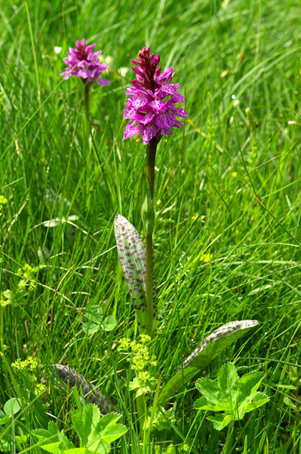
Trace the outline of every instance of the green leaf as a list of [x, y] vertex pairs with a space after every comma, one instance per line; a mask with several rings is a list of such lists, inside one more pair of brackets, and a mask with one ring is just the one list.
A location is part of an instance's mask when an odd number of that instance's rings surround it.
[[5, 403], [3, 409], [6, 415], [10, 417], [11, 417], [17, 413], [18, 413], [21, 408], [21, 400], [18, 398], [11, 398]]
[[[63, 454], [96, 454], [93, 451], [89, 450], [86, 448], [76, 448], [72, 449], [63, 451]], [[105, 454], [110, 451], [106, 450], [102, 451], [101, 454]], [[100, 453], [100, 451], [98, 451], [96, 452]], [[109, 447], [108, 449], [110, 449]]]
[[53, 454], [63, 454], [63, 450], [60, 447], [60, 442], [55, 442], [57, 443], [50, 443], [45, 445], [41, 445], [41, 448], [48, 452], [52, 453]]
[[223, 410], [225, 406], [227, 406], [228, 401], [222, 390], [220, 388], [218, 383], [209, 379], [203, 378], [196, 381], [196, 387], [203, 396], [201, 399], [204, 401], [198, 403], [202, 405], [199, 408], [195, 402], [195, 408], [199, 409], [210, 410]]
[[112, 316], [111, 315], [107, 317], [106, 317], [101, 325], [102, 328], [106, 331], [111, 331], [116, 327], [117, 323], [116, 318]]
[[224, 350], [226, 348], [246, 333], [246, 331], [258, 325], [258, 322], [253, 320], [247, 320], [243, 321], [236, 321], [225, 324], [220, 328], [212, 332], [192, 354], [184, 361], [183, 365], [164, 387], [159, 396], [158, 405], [165, 406], [170, 398], [175, 395], [182, 386], [190, 380], [202, 369]]
[[241, 383], [246, 391], [248, 393], [257, 391], [264, 377], [264, 373], [260, 372], [254, 372], [245, 375], [240, 379]]
[[90, 435], [96, 426], [100, 418], [99, 410], [96, 405], [90, 404], [87, 406], [72, 412], [72, 420], [74, 427], [80, 438], [80, 447], [87, 447]]
[[[296, 404], [292, 402], [293, 401], [289, 398], [290, 397], [286, 395], [286, 397], [285, 395], [283, 401], [290, 409], [295, 410], [296, 410]], [[1, 425], [1, 420], [0, 423]]]
[[10, 417], [11, 416], [7, 415], [3, 417], [1, 417], [0, 421], [0, 425], [5, 425], [9, 420], [10, 422]]
[[260, 407], [269, 401], [268, 395], [256, 391], [260, 385], [263, 378], [263, 374], [258, 372], [247, 374], [239, 378], [233, 364], [227, 362], [219, 371], [217, 381], [202, 378], [196, 381], [196, 388], [201, 392], [202, 397], [196, 401], [194, 407], [199, 410], [224, 411], [224, 414], [207, 417], [214, 422], [215, 429], [220, 430], [232, 421], [236, 420], [240, 420], [244, 417], [245, 413]]
[[140, 386], [137, 376], [136, 378], [135, 376], [131, 382], [129, 382], [129, 389], [130, 391], [135, 390], [140, 388]]
[[110, 449], [109, 445], [106, 445], [104, 449], [105, 450], [100, 451], [100, 450], [94, 452], [86, 448], [76, 448], [64, 451], [63, 454], [95, 454], [95, 452], [99, 453], [100, 454], [104, 454], [108, 453]]
[[121, 415], [117, 413], [111, 413], [102, 417], [98, 423], [97, 428], [97, 430], [101, 432], [102, 431], [109, 425], [116, 424], [119, 419], [120, 419]]
[[252, 394], [249, 397], [250, 402], [246, 402], [244, 406], [244, 409], [246, 413], [258, 408], [265, 404], [269, 401], [269, 397], [264, 393], [257, 392]]
[[208, 416], [207, 419], [212, 422], [214, 423], [214, 427], [215, 429], [220, 431], [221, 430], [228, 425], [231, 421], [231, 417], [227, 415], [217, 415], [215, 416]]
[[5, 306], [11, 304], [14, 306], [12, 307], [16, 307], [19, 305], [26, 304], [26, 299], [24, 298], [27, 294], [26, 291], [23, 291], [19, 289], [17, 289], [12, 291], [10, 290], [5, 290], [3, 293], [4, 297], [5, 295], [6, 300], [1, 299], [1, 306]]
[[121, 416], [120, 414], [112, 413], [106, 415], [100, 418], [99, 410], [96, 406], [92, 404], [72, 412], [72, 420], [74, 427], [80, 438], [80, 447], [88, 449], [90, 452], [102, 454], [109, 452], [111, 442], [119, 438], [126, 433], [127, 429], [125, 426], [117, 423]]
[[100, 327], [100, 325], [89, 321], [89, 322], [84, 323], [82, 327], [83, 331], [87, 333], [88, 334], [93, 334], [99, 331]]
[[96, 324], [100, 324], [102, 320], [103, 316], [103, 311], [101, 307], [97, 305], [93, 305], [87, 309], [85, 313], [85, 317], [92, 322]]
[[41, 447], [45, 450], [54, 454], [60, 453], [64, 450], [75, 448], [74, 447], [73, 443], [65, 436], [63, 431], [59, 431], [58, 425], [51, 421], [48, 425], [48, 430], [42, 429], [37, 429], [32, 431], [33, 435], [38, 438], [41, 443]]
[[105, 454], [110, 452], [110, 444], [103, 440], [98, 438], [96, 442], [93, 443], [88, 451], [88, 453], [90, 453]]
[[102, 439], [110, 443], [116, 440], [122, 436], [127, 432], [127, 427], [121, 424], [116, 424], [114, 425], [108, 425], [104, 430], [102, 433]]
[[[125, 279], [130, 293], [131, 293], [140, 333], [142, 334], [146, 334], [145, 325], [146, 327], [146, 257], [145, 246], [137, 230], [122, 216], [118, 214], [116, 214], [114, 228], [118, 254]], [[155, 288], [153, 285], [154, 303], [154, 316], [153, 323], [154, 331], [156, 331], [158, 322], [157, 319], [158, 314], [155, 293]]]

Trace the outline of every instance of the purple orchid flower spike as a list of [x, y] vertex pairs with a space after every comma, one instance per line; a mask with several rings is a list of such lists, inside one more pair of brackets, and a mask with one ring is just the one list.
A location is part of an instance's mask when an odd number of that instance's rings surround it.
[[76, 49], [72, 48], [69, 48], [68, 57], [64, 58], [64, 62], [66, 63], [67, 67], [65, 71], [59, 75], [65, 75], [64, 80], [68, 80], [72, 74], [78, 77], [81, 77], [84, 83], [89, 82], [93, 83], [96, 82], [100, 85], [110, 85], [110, 81], [106, 79], [101, 79], [100, 76], [102, 72], [109, 68], [109, 66], [103, 63], [99, 63], [99, 56], [102, 51], [92, 52], [96, 44], [94, 44], [87, 46], [84, 38], [80, 41], [76, 41]]
[[161, 68], [156, 66], [160, 63], [160, 55], [150, 55], [150, 49], [144, 49], [138, 53], [138, 60], [131, 60], [138, 68], [134, 66], [132, 68], [136, 74], [137, 80], [132, 81], [133, 86], [130, 86], [126, 94], [131, 96], [126, 103], [127, 107], [124, 111], [124, 117], [132, 120], [128, 124], [124, 132], [123, 140], [141, 133], [143, 142], [145, 145], [154, 138], [160, 139], [162, 135], [172, 135], [171, 127], [184, 128], [184, 124], [177, 120], [176, 116], [187, 119], [187, 112], [182, 108], [175, 107], [175, 103], [184, 103], [184, 97], [178, 92], [179, 88], [179, 84], [172, 84], [173, 67], [161, 73]]

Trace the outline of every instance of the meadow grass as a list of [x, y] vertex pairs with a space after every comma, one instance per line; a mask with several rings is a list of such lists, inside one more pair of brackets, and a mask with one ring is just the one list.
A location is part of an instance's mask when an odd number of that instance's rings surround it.
[[[115, 214], [121, 213], [142, 233], [139, 207], [145, 148], [136, 138], [123, 142], [125, 90], [134, 75], [130, 69], [124, 78], [117, 74], [120, 67], [131, 67], [130, 61], [144, 45], [160, 55], [163, 69], [174, 66], [174, 81], [180, 84], [189, 118], [184, 131], [163, 137], [158, 147], [155, 186], [156, 222], [154, 238], [154, 270], [160, 314], [159, 333], [152, 347], [165, 381], [173, 375], [181, 363], [212, 330], [232, 320], [255, 319], [260, 322], [259, 328], [230, 347], [199, 375], [215, 379], [221, 364], [234, 361], [239, 374], [259, 370], [266, 373], [261, 389], [271, 397], [268, 404], [235, 423], [230, 452], [283, 454], [301, 452], [300, 400], [298, 394], [300, 375], [300, 202], [300, 36], [301, 14], [298, 1], [235, 0], [213, 1], [106, 1], [23, 1], [7, 2], [1, 1], [0, 68], [0, 194], [8, 200], [1, 211], [0, 250], [1, 313], [0, 408], [10, 397], [18, 397], [27, 403], [20, 417], [28, 431], [41, 426], [54, 417], [71, 436], [70, 412], [75, 404], [72, 396], [64, 394], [51, 379], [50, 363], [66, 364], [77, 370], [109, 397], [128, 423], [129, 431], [111, 451], [118, 453], [142, 453], [128, 382], [131, 374], [123, 357], [117, 350], [119, 339], [138, 335], [131, 301], [117, 256], [113, 225]], [[215, 432], [204, 411], [197, 414], [192, 405], [199, 396], [193, 379], [171, 402], [175, 418], [169, 428], [151, 437], [151, 452], [163, 452], [168, 445], [186, 443], [190, 453], [221, 453], [228, 431]], [[66, 68], [62, 59], [76, 40], [84, 37], [103, 51], [102, 57], [112, 56], [109, 87], [93, 87], [90, 94], [91, 116], [96, 126], [93, 135], [90, 173], [86, 170], [83, 149], [84, 100], [82, 83], [77, 77], [65, 82], [59, 74]], [[115, 316], [119, 324], [113, 332], [88, 335], [81, 330], [86, 308], [94, 304], [100, 304], [105, 314]], [[11, 368], [11, 363], [26, 360], [30, 355], [37, 361], [36, 384], [44, 384], [43, 398], [46, 414], [24, 377]], [[79, 219], [51, 227], [45, 221], [71, 216]], [[245, 110], [251, 108], [255, 123], [253, 137]], [[27, 280], [22, 296], [18, 291], [21, 279]], [[5, 305], [7, 290], [11, 291], [11, 304]], [[24, 277], [25, 264], [34, 268]], [[54, 50], [55, 46], [63, 47], [58, 55]]]

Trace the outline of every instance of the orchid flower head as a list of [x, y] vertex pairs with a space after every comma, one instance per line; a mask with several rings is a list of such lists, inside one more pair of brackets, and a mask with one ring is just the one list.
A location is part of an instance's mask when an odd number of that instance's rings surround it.
[[69, 79], [72, 74], [78, 77], [81, 77], [84, 82], [89, 82], [93, 83], [96, 82], [100, 85], [111, 85], [109, 80], [100, 78], [102, 72], [110, 67], [104, 63], [99, 63], [99, 56], [102, 51], [101, 50], [94, 52], [92, 52], [96, 44], [92, 44], [87, 47], [85, 39], [80, 40], [82, 41], [76, 41], [76, 48], [69, 48], [68, 56], [64, 60], [67, 66], [64, 72], [59, 75], [65, 75], [64, 79], [66, 80]]
[[160, 55], [150, 55], [150, 49], [144, 49], [138, 53], [138, 60], [131, 60], [136, 66], [132, 67], [136, 75], [136, 80], [132, 80], [132, 86], [129, 86], [126, 94], [130, 96], [126, 103], [126, 108], [124, 111], [124, 118], [132, 120], [128, 123], [124, 133], [123, 140], [141, 133], [143, 142], [145, 145], [154, 137], [159, 138], [163, 135], [172, 135], [171, 127], [184, 128], [184, 124], [180, 121], [176, 119], [176, 116], [187, 119], [187, 112], [182, 108], [178, 108], [175, 104], [184, 102], [184, 97], [178, 92], [179, 88], [179, 84], [172, 84], [173, 69], [172, 67], [161, 73], [161, 67], [157, 67], [160, 62]]

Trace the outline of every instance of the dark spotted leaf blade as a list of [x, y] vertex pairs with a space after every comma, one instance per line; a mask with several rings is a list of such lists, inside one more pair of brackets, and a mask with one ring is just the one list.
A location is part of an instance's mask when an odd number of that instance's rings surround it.
[[245, 334], [246, 331], [258, 325], [258, 321], [254, 320], [245, 320], [243, 321], [236, 321], [225, 324], [220, 328], [212, 332], [190, 356], [184, 361], [183, 365], [164, 387], [159, 396], [158, 405], [163, 406], [167, 404], [169, 398], [175, 395], [182, 386], [190, 380], [202, 369], [224, 350], [226, 348]]
[[[57, 377], [64, 383], [69, 383], [70, 388], [75, 387], [83, 393], [86, 400], [91, 402], [97, 405], [102, 415], [116, 411], [115, 409], [108, 399], [95, 387], [80, 374], [75, 370], [63, 365], [57, 364], [53, 364], [51, 367], [53, 371], [52, 376], [57, 381]], [[59, 382], [60, 387], [65, 390], [64, 386]]]
[[[138, 232], [131, 223], [129, 223], [122, 215], [116, 214], [115, 223], [114, 227], [118, 254], [125, 279], [134, 304], [138, 326], [141, 334], [146, 334], [145, 328], [146, 324], [146, 255], [145, 246]], [[157, 325], [157, 310], [155, 294], [155, 288], [154, 291], [154, 317], [153, 321], [154, 331], [156, 331]]]

